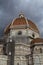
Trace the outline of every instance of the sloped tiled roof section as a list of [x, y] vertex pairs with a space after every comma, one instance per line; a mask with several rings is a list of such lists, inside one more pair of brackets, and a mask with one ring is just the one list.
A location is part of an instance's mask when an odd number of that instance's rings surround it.
[[33, 30], [39, 33], [39, 31], [36, 25], [30, 20], [28, 20], [28, 24], [31, 25], [29, 27]]
[[11, 24], [10, 24], [4, 29], [4, 33], [7, 34], [9, 33]]
[[43, 43], [43, 38], [35, 38], [37, 39], [33, 39], [31, 43], [35, 44], [36, 43]]

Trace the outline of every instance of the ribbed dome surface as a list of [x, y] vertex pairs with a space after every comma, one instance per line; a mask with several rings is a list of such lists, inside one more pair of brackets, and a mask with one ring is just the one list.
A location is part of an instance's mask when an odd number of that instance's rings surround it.
[[36, 25], [30, 20], [28, 20], [28, 24], [31, 25], [29, 27], [35, 31], [39, 33], [39, 31]]
[[13, 25], [25, 25], [26, 23], [26, 21], [24, 17], [20, 18], [18, 18], [13, 21]]
[[31, 28], [30, 29], [37, 32], [38, 34], [39, 32], [39, 31], [37, 27], [32, 21], [25, 18], [26, 17], [21, 16], [21, 17], [14, 19], [11, 24], [7, 26], [4, 32], [7, 33], [8, 33], [11, 27], [15, 28], [13, 27], [17, 26], [15, 27], [19, 26], [19, 29], [21, 25], [27, 26], [27, 28]]

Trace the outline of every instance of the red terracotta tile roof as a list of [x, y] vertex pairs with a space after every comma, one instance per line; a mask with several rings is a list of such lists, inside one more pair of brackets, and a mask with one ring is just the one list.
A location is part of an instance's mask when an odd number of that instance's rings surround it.
[[11, 24], [10, 24], [6, 27], [4, 32], [7, 33], [9, 32], [11, 26], [23, 25], [27, 25], [27, 22], [29, 24], [29, 28], [34, 31], [38, 33], [39, 33], [39, 31], [36, 25], [30, 20], [26, 20], [26, 18], [24, 17], [20, 17], [22, 18], [17, 18], [13, 20]]
[[5, 35], [6, 34], [9, 33], [11, 24], [9, 24], [4, 30]]
[[28, 24], [31, 26], [28, 26], [34, 30], [39, 33], [39, 31], [36, 25], [30, 20], [28, 20]]
[[18, 18], [14, 20], [12, 25], [25, 25], [26, 23], [26, 21], [24, 17], [20, 18]]
[[31, 43], [35, 43], [33, 44], [38, 43], [43, 43], [43, 39], [41, 38], [35, 38], [37, 39], [33, 39]]

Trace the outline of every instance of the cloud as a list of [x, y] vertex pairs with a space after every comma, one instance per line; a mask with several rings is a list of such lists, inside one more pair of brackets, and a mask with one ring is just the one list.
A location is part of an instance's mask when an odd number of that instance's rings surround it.
[[[20, 11], [23, 11], [26, 17], [30, 19], [37, 24], [38, 27], [40, 31], [42, 37], [43, 37], [43, 33], [42, 35], [43, 29], [42, 30], [43, 26], [43, 23], [42, 25], [43, 21], [43, 0], [24, 0], [26, 1], [22, 0], [3, 0], [5, 1], [1, 0], [0, 1], [0, 30], [4, 31], [3, 30], [6, 26], [8, 24], [13, 20], [13, 18], [17, 17]], [[2, 28], [3, 29], [1, 29], [1, 28]]]

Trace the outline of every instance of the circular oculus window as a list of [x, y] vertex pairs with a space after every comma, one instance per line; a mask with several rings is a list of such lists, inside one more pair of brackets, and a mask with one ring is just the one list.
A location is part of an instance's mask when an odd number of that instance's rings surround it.
[[18, 35], [22, 35], [22, 31], [18, 31]]

